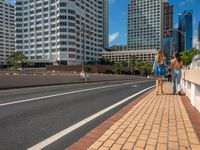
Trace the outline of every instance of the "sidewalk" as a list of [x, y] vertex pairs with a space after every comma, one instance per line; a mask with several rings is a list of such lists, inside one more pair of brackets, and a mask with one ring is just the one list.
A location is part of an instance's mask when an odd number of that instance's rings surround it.
[[[151, 92], [141, 100], [133, 107], [129, 107], [130, 109], [120, 119], [116, 120], [113, 124], [111, 122], [106, 131], [99, 131], [95, 134], [102, 134], [97, 138], [92, 140], [92, 136], [89, 132], [88, 134], [90, 141], [87, 140], [87, 135], [66, 149], [72, 149], [76, 150], [80, 149], [97, 150], [132, 150], [130, 149], [139, 150], [148, 149], [152, 150], [155, 149], [159, 150], [172, 149], [185, 149], [200, 150], [200, 145], [197, 134], [196, 130], [200, 125], [198, 121], [195, 125], [191, 123], [196, 121], [191, 121], [187, 111], [185, 107], [181, 97], [177, 95], [171, 95], [171, 84], [165, 84], [164, 87], [165, 94], [161, 95], [156, 95], [154, 90]], [[84, 147], [84, 143], [90, 146]], [[91, 132], [95, 133], [95, 129]], [[197, 116], [197, 122], [199, 118]]]

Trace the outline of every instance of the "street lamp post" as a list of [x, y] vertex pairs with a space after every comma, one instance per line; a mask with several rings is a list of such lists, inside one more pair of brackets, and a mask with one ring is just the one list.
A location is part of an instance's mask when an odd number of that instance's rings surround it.
[[184, 38], [185, 40], [184, 39], [185, 44], [184, 42], [185, 49], [186, 51], [186, 32], [180, 31], [182, 30], [174, 29], [170, 29], [166, 30], [167, 33], [173, 31], [179, 32]]
[[88, 76], [85, 69], [85, 64], [86, 66], [85, 61], [85, 33], [89, 33], [88, 34], [89, 37], [91, 33], [90, 31], [85, 29], [85, 25], [83, 22], [81, 30], [80, 29], [77, 33], [77, 38], [81, 37], [80, 36], [80, 32], [82, 32], [83, 41], [82, 39], [83, 45], [82, 60], [82, 69], [80, 70], [82, 70], [80, 74], [81, 77], [85, 79], [84, 80], [87, 84], [87, 80]]

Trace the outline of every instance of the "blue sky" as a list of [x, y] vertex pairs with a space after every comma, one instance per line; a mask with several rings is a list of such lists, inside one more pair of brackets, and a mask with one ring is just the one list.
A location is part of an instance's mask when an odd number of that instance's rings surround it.
[[[127, 42], [127, 9], [128, 1], [130, 0], [109, 0], [109, 45], [122, 44], [126, 44]], [[193, 11], [193, 28], [194, 40], [194, 44], [197, 40], [197, 30], [198, 24], [200, 20], [200, 0], [168, 0], [173, 6], [174, 4], [174, 26], [175, 28], [178, 24], [178, 14], [184, 11], [185, 10], [192, 9]]]

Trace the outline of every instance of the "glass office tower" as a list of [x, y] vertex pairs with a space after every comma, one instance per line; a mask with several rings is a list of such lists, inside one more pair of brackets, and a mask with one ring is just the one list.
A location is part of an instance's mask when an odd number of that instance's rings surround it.
[[178, 29], [185, 33], [186, 37], [186, 44], [185, 42], [185, 38], [184, 36], [180, 34], [179, 37], [179, 50], [181, 51], [186, 49], [187, 50], [192, 48], [193, 46], [193, 11], [191, 10], [187, 10], [183, 12], [184, 13], [179, 14], [179, 24]]

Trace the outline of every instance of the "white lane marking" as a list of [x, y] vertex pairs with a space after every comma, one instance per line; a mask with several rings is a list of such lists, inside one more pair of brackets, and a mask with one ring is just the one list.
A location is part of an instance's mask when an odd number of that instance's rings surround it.
[[139, 86], [136, 84], [131, 86], [133, 88], [137, 88]]
[[82, 120], [79, 122], [67, 128], [52, 136], [29, 148], [26, 150], [40, 150], [49, 145], [58, 140], [64, 136], [65, 136], [69, 133], [77, 129], [87, 123], [98, 117], [114, 108], [124, 103], [140, 94], [156, 86], [152, 86], [150, 87], [145, 89], [126, 98], [117, 103], [114, 104], [96, 113], [83, 120]]
[[78, 93], [85, 92], [89, 91], [102, 89], [107, 88], [120, 86], [132, 84], [137, 83], [150, 82], [152, 81], [138, 81], [140, 82], [135, 82], [127, 83], [119, 84], [104, 86], [100, 87], [92, 88], [81, 90], [74, 91], [63, 93], [56, 94], [52, 95], [45, 96], [33, 98], [22, 100], [12, 102], [4, 103], [0, 104], [0, 107], [10, 105], [22, 103], [27, 102], [39, 100], [44, 99], [55, 97], [66, 95]]

